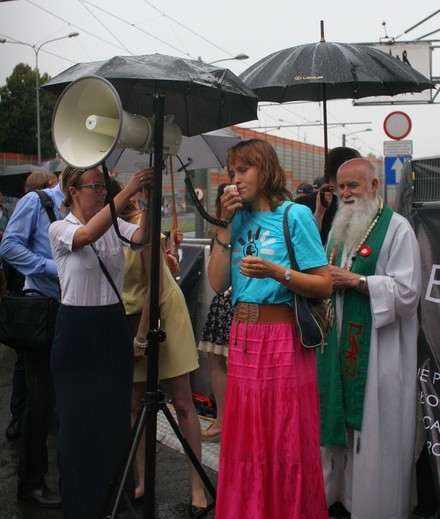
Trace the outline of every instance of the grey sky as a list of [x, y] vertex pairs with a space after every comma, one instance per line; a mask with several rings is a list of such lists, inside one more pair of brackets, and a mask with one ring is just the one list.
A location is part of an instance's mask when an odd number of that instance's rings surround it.
[[[160, 53], [203, 60], [209, 62], [245, 53], [250, 57], [245, 62], [229, 61], [223, 64], [238, 74], [267, 54], [283, 48], [320, 40], [320, 20], [324, 20], [326, 41], [355, 42], [377, 42], [386, 36], [397, 37], [397, 42], [412, 40], [437, 30], [430, 38], [440, 40], [440, 13], [404, 35], [412, 26], [439, 10], [438, 0], [425, 0], [420, 3], [391, 0], [343, 0], [304, 2], [289, 0], [220, 0], [216, 1], [180, 0], [147, 1], [141, 0], [15, 0], [0, 3], [0, 37], [37, 46], [46, 41], [64, 36], [73, 31], [80, 32], [79, 37], [44, 44], [38, 54], [40, 73], [47, 72], [53, 76], [77, 62], [101, 60], [117, 55]], [[389, 140], [383, 129], [384, 118], [392, 111], [399, 110], [408, 114], [412, 121], [412, 130], [407, 139], [413, 140], [414, 157], [439, 155], [440, 105], [422, 105], [353, 107], [350, 100], [328, 102], [329, 123], [366, 122], [358, 125], [334, 126], [329, 130], [329, 147], [342, 144], [342, 134], [346, 134], [347, 145], [358, 147], [362, 153], [383, 154], [383, 140]], [[259, 120], [245, 126], [283, 126], [279, 119], [295, 124], [308, 124], [322, 120], [322, 107], [317, 103], [298, 103], [274, 107], [262, 106], [259, 111]], [[15, 44], [0, 44], [0, 85], [3, 85], [17, 63], [24, 62], [35, 68], [35, 52], [28, 46]], [[304, 126], [300, 128], [268, 129], [271, 134], [302, 140], [312, 144], [323, 145], [322, 127]], [[440, 48], [433, 53], [433, 75], [440, 76]], [[373, 131], [364, 132], [367, 127]]]

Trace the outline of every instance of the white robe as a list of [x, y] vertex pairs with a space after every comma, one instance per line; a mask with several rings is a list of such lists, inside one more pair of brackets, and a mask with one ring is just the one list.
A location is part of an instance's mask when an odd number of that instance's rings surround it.
[[[375, 275], [368, 278], [372, 319], [372, 329], [362, 428], [360, 435], [360, 451], [356, 453], [359, 432], [349, 431], [350, 442], [347, 453], [341, 448], [322, 448], [323, 467], [328, 507], [339, 500], [350, 511], [352, 519], [407, 519], [415, 503], [414, 494], [414, 450], [416, 423], [417, 381], [417, 336], [418, 332], [417, 309], [421, 286], [420, 254], [416, 238], [408, 221], [394, 212], [377, 262]], [[340, 334], [343, 299], [343, 293], [337, 297], [338, 332]], [[332, 451], [334, 466], [332, 470]]]

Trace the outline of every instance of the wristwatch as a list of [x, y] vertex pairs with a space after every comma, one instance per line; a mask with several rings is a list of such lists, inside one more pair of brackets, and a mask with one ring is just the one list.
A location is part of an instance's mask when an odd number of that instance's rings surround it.
[[284, 274], [284, 281], [288, 282], [291, 278], [291, 271], [290, 269], [286, 269], [285, 273]]
[[358, 284], [358, 289], [364, 291], [367, 285], [367, 277], [362, 275], [359, 277]]

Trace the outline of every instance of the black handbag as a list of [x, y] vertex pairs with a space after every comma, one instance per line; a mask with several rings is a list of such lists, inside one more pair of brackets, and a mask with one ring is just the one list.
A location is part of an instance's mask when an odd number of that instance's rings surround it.
[[4, 296], [0, 302], [0, 342], [8, 346], [15, 348], [26, 348], [46, 350], [50, 348], [54, 337], [56, 316], [59, 306], [59, 302], [55, 299], [45, 296], [42, 292], [32, 289], [26, 289], [18, 296]]
[[[301, 344], [307, 348], [314, 348], [325, 345], [325, 339], [331, 330], [333, 324], [334, 312], [331, 299], [316, 299], [304, 297], [295, 293], [294, 295], [295, 311], [295, 318], [296, 326]], [[292, 270], [299, 271], [291, 241], [288, 220], [288, 213], [293, 204], [291, 204], [285, 208], [283, 219], [283, 230]]]
[[[1, 298], [0, 305], [0, 342], [13, 348], [27, 348], [45, 350], [50, 350], [54, 336], [56, 316], [60, 304], [56, 299], [50, 298], [38, 290], [34, 289], [27, 289], [17, 296], [6, 295]], [[35, 190], [47, 212], [50, 222], [57, 220], [53, 207], [54, 205], [52, 198], [42, 190]]]

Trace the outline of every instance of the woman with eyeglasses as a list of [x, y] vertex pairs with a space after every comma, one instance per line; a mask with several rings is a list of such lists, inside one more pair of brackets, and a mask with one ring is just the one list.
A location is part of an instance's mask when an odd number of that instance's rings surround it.
[[[68, 166], [62, 174], [62, 189], [65, 196], [63, 204], [70, 212], [64, 219], [53, 223], [49, 229], [49, 238], [59, 277], [62, 295], [51, 356], [51, 365], [58, 407], [59, 425], [57, 452], [63, 510], [65, 519], [102, 519], [109, 510], [108, 497], [126, 453], [130, 437], [130, 420], [133, 361], [132, 337], [120, 298], [124, 269], [124, 258], [121, 245], [129, 245], [119, 237], [112, 223], [110, 205], [105, 206], [106, 188], [102, 170], [97, 167], [83, 171]], [[145, 195], [153, 180], [153, 168], [145, 168], [133, 174], [124, 189], [113, 198], [115, 211], [118, 216], [132, 196], [142, 189]], [[117, 219], [119, 234], [129, 241], [132, 248], [140, 250], [144, 247], [147, 224], [147, 213], [143, 213], [138, 226]], [[126, 491], [130, 499], [134, 499], [134, 481], [131, 475]]]

